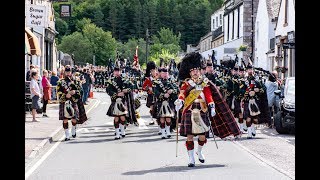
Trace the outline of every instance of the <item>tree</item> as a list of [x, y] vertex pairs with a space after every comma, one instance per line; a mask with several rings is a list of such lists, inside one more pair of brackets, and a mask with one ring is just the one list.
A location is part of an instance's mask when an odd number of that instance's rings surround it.
[[123, 43], [118, 43], [117, 49], [119, 53], [119, 55], [123, 58], [128, 58], [132, 63], [136, 50], [137, 45], [138, 47], [138, 54], [140, 66], [141, 65], [145, 64], [146, 51], [145, 50], [146, 44], [145, 40], [141, 38], [137, 39], [132, 38], [127, 41], [129, 42]]
[[60, 32], [59, 33], [57, 36], [57, 37], [60, 41], [62, 37], [67, 34], [68, 30], [68, 25], [65, 21], [58, 17], [56, 18], [55, 27], [56, 31]]
[[86, 18], [84, 18], [82, 19], [77, 21], [76, 23], [76, 27], [77, 31], [81, 32], [83, 29], [85, 25], [92, 23], [90, 19]]
[[116, 57], [115, 56], [116, 45], [116, 41], [112, 36], [111, 32], [106, 32], [102, 30], [103, 29], [98, 27], [94, 24], [88, 24], [84, 26], [83, 31], [84, 36], [88, 39], [93, 50], [93, 52], [96, 58], [96, 64], [99, 65], [105, 65], [107, 60], [107, 59]]
[[90, 62], [92, 61], [93, 51], [93, 50], [90, 43], [88, 39], [83, 36], [82, 33], [78, 32], [74, 32], [74, 33], [63, 37], [60, 44], [58, 45], [58, 49], [65, 53], [72, 54], [74, 54], [74, 56], [76, 63], [79, 62], [83, 63]]

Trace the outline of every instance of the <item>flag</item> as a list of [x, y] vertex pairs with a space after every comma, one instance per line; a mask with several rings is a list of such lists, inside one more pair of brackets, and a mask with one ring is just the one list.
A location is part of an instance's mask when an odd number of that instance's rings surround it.
[[138, 51], [138, 45], [136, 48], [136, 52], [134, 56], [133, 66], [137, 66], [139, 64]]

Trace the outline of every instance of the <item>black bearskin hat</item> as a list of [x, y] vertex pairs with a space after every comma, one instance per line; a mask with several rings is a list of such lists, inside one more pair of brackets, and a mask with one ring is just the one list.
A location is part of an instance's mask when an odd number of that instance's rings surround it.
[[194, 52], [193, 52], [185, 55], [185, 56], [181, 61], [180, 65], [178, 78], [181, 80], [185, 80], [187, 78], [191, 78], [190, 75], [190, 71], [194, 69], [201, 69], [202, 65], [202, 58], [201, 54]]
[[156, 69], [156, 65], [155, 62], [151, 61], [150, 60], [147, 64], [146, 71], [146, 76], [150, 76], [151, 71], [152, 69]]

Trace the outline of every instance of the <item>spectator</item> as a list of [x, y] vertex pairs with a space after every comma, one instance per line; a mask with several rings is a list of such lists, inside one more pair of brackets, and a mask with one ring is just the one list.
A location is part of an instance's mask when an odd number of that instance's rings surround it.
[[[272, 118], [274, 113], [275, 115], [278, 111], [279, 105], [277, 102], [277, 98], [274, 92], [279, 89], [279, 88], [276, 75], [275, 73], [271, 73], [268, 78], [268, 79], [265, 83], [267, 94], [268, 106], [270, 109], [271, 116]], [[270, 123], [269, 126], [271, 125]]]
[[32, 112], [33, 122], [38, 122], [40, 121], [36, 120], [37, 109], [40, 109], [39, 102], [39, 101], [42, 96], [40, 89], [40, 88], [37, 81], [38, 81], [39, 76], [37, 71], [33, 70], [31, 72], [31, 77], [30, 88], [31, 92], [32, 104], [31, 109], [32, 107]]
[[50, 83], [52, 86], [52, 100], [57, 100], [57, 98], [56, 93], [57, 95], [56, 89], [57, 83], [59, 79], [59, 78], [56, 73], [56, 71], [52, 71], [52, 75], [50, 79]]
[[48, 117], [48, 115], [46, 113], [46, 109], [48, 102], [51, 98], [51, 86], [52, 86], [49, 81], [48, 78], [48, 72], [49, 71], [45, 70], [43, 72], [42, 82], [43, 92], [43, 117]]
[[87, 71], [89, 70], [85, 68], [83, 70], [83, 77], [80, 79], [85, 81], [83, 81], [84, 83], [82, 84], [83, 92], [83, 100], [82, 98], [84, 105], [87, 105], [87, 100], [89, 93], [90, 77], [90, 76]]
[[26, 81], [31, 81], [31, 77], [30, 74], [31, 70], [35, 68], [34, 65], [30, 65], [30, 69], [27, 71], [26, 76]]

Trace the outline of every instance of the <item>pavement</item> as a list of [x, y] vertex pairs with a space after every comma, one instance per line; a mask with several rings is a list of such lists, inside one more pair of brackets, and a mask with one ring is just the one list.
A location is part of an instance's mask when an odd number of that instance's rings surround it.
[[[104, 93], [96, 93], [97, 102], [93, 106], [88, 114], [89, 119], [86, 124], [77, 129], [77, 137], [67, 142], [63, 141], [63, 136], [58, 140], [51, 143], [51, 147], [43, 156], [39, 155], [32, 164], [26, 168], [26, 179], [32, 180], [55, 179], [53, 180], [68, 179], [86, 180], [89, 179], [99, 180], [110, 179], [147, 179], [179, 180], [194, 179], [210, 180], [214, 179], [257, 180], [255, 179], [271, 180], [284, 180], [295, 179], [294, 174], [290, 172], [294, 167], [294, 153], [291, 152], [294, 145], [294, 141], [292, 136], [281, 136], [281, 139], [274, 131], [266, 132], [266, 128], [259, 128], [256, 139], [248, 140], [244, 137], [238, 141], [221, 140], [220, 138], [216, 138], [219, 149], [216, 148], [213, 138], [209, 138], [203, 150], [207, 161], [203, 164], [199, 162], [196, 154], [196, 167], [192, 168], [187, 167], [188, 159], [184, 143], [187, 138], [179, 136], [179, 143], [177, 145], [175, 133], [173, 133], [171, 139], [162, 139], [158, 134], [158, 129], [157, 125], [149, 125], [150, 117], [144, 101], [139, 109], [141, 117], [138, 121], [140, 126], [129, 125], [126, 130], [126, 137], [119, 140], [114, 140], [114, 136], [113, 118], [106, 116], [106, 111], [110, 104], [110, 98]], [[269, 149], [275, 148], [277, 146], [279, 152], [273, 152]], [[289, 169], [282, 165], [280, 169], [279, 165], [286, 164], [291, 167]], [[177, 158], [176, 156], [176, 144], [178, 148]], [[282, 155], [286, 152], [291, 155]], [[282, 171], [283, 168], [287, 172]]]
[[[62, 122], [58, 119], [59, 115], [59, 103], [55, 104], [47, 104], [47, 115], [50, 117], [42, 117], [42, 114], [36, 114], [36, 118], [40, 122], [32, 122], [32, 117], [31, 112], [26, 112], [25, 127], [25, 161], [26, 163], [30, 161], [36, 157], [48, 146], [59, 136], [65, 131], [63, 131]], [[95, 103], [95, 99], [89, 98], [89, 103], [85, 107], [86, 111], [92, 107]]]

